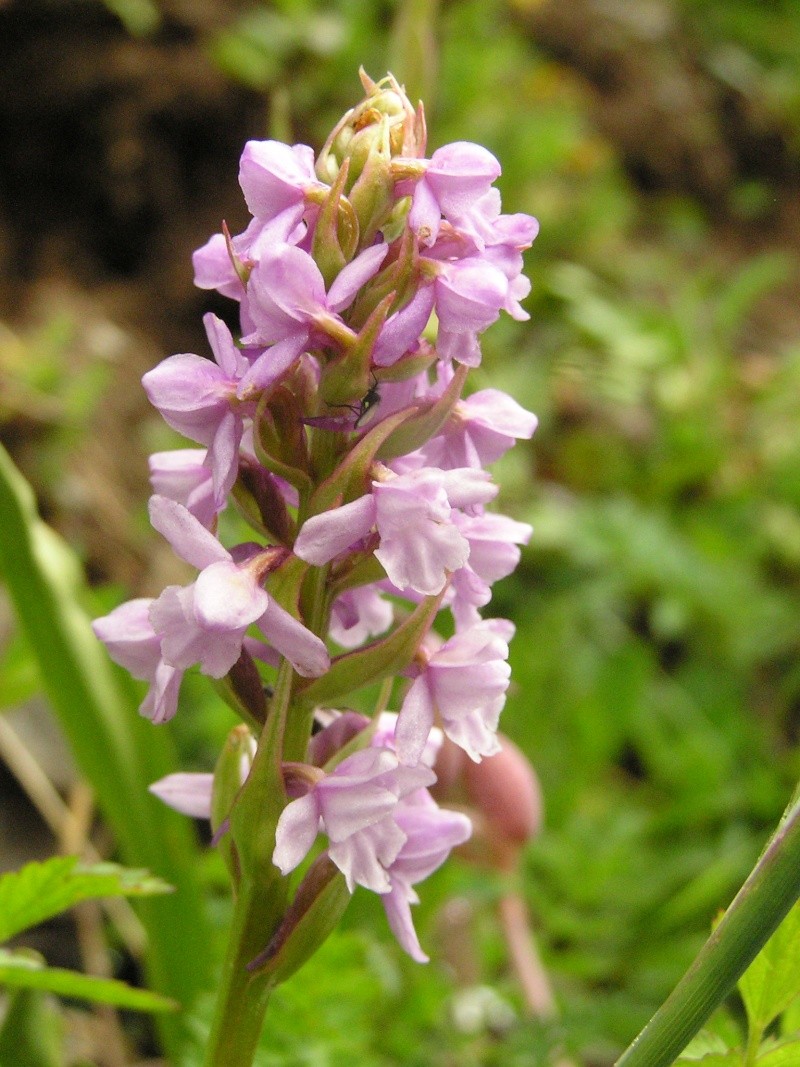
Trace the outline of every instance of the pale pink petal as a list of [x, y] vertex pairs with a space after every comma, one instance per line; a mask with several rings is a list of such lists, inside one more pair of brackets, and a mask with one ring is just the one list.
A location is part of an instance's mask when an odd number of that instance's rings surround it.
[[358, 292], [375, 274], [386, 256], [389, 246], [385, 244], [377, 244], [367, 248], [341, 270], [332, 284], [328, 293], [327, 304], [331, 311], [338, 312], [349, 306]]
[[213, 783], [213, 773], [176, 773], [167, 776], [149, 786], [149, 791], [170, 807], [183, 814], [197, 818], [209, 819], [211, 814], [211, 799]]
[[348, 887], [352, 893], [357, 884], [378, 893], [386, 893], [391, 889], [387, 869], [395, 859], [406, 839], [405, 835], [390, 817], [344, 840], [330, 845], [328, 851], [330, 857], [345, 876]]
[[212, 563], [231, 558], [229, 553], [211, 533], [181, 504], [162, 496], [153, 495], [149, 503], [149, 512], [152, 525], [170, 544], [176, 553], [187, 562], [201, 570]]
[[300, 356], [305, 345], [305, 336], [292, 336], [284, 339], [269, 347], [262, 355], [257, 358], [240, 382], [237, 392], [240, 397], [245, 397], [252, 391], [264, 390], [270, 387], [282, 377]]
[[149, 690], [139, 708], [140, 714], [155, 724], [159, 725], [172, 719], [177, 711], [179, 691], [184, 672], [160, 660], [156, 668]]
[[421, 760], [429, 735], [434, 724], [434, 704], [424, 673], [415, 680], [405, 696], [395, 731], [395, 743], [399, 759], [403, 764], [414, 766]]
[[242, 419], [233, 411], [228, 411], [222, 416], [209, 451], [214, 491], [214, 504], [221, 511], [236, 479], [238, 471], [239, 450], [243, 429]]
[[441, 211], [430, 185], [424, 180], [417, 183], [413, 196], [412, 204], [408, 217], [408, 224], [415, 234], [419, 234], [420, 242], [424, 245], [430, 245], [435, 241], [438, 234], [441, 220]]
[[389, 317], [383, 327], [373, 350], [373, 360], [376, 366], [384, 367], [391, 366], [416, 344], [427, 324], [433, 309], [435, 294], [433, 285], [423, 285], [409, 303], [403, 308]]
[[305, 522], [299, 533], [294, 546], [294, 553], [306, 562], [319, 566], [325, 564], [364, 537], [369, 532], [375, 521], [375, 501], [371, 495], [365, 495], [350, 503], [312, 517]]
[[195, 582], [194, 603], [195, 616], [202, 627], [212, 631], [243, 630], [265, 612], [270, 602], [267, 592], [254, 581], [252, 574], [247, 568], [240, 568], [228, 559], [213, 564], [202, 571]]
[[149, 612], [153, 602], [153, 598], [137, 598], [120, 605], [107, 615], [93, 621], [92, 628], [95, 634], [105, 645], [111, 658], [138, 679], [151, 679], [160, 658], [159, 640], [150, 620]]
[[298, 866], [309, 852], [317, 836], [319, 824], [319, 816], [315, 795], [312, 793], [291, 802], [282, 812], [276, 828], [276, 843], [273, 855], [273, 863], [286, 875]]
[[304, 677], [317, 677], [325, 673], [330, 665], [330, 658], [324, 643], [298, 620], [272, 599], [267, 609], [258, 620], [258, 625], [275, 649], [291, 662], [296, 671]]
[[389, 927], [400, 945], [416, 963], [429, 963], [429, 957], [423, 952], [416, 933], [411, 915], [410, 904], [416, 902], [417, 898], [413, 890], [398, 879], [390, 878], [391, 890], [381, 897]]

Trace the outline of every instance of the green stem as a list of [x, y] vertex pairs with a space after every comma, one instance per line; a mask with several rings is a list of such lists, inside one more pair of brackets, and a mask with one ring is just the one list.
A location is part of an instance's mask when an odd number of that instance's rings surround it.
[[233, 922], [226, 956], [223, 967], [214, 1020], [206, 1051], [205, 1067], [249, 1067], [255, 1055], [271, 990], [268, 980], [261, 975], [251, 975], [246, 966], [261, 952], [276, 921], [274, 879], [265, 888], [257, 878], [246, 877], [242, 881], [235, 903]]
[[755, 1064], [756, 1060], [763, 1036], [763, 1028], [750, 1022], [748, 1028], [748, 1036], [744, 1059], [744, 1067], [751, 1067]]
[[615, 1067], [668, 1067], [727, 995], [800, 896], [800, 801], [794, 799], [777, 830], [755, 867], [716, 928], [695, 960], [669, 997], [618, 1061]]
[[261, 953], [284, 915], [287, 904], [287, 883], [272, 862], [275, 840], [275, 827], [286, 800], [282, 782], [281, 759], [285, 726], [291, 702], [293, 675], [291, 664], [284, 660], [279, 669], [273, 697], [250, 773], [232, 811], [230, 833], [241, 869], [241, 875], [235, 899], [233, 919], [205, 1061], [205, 1067], [249, 1067], [256, 1052], [271, 989], [268, 978], [250, 973], [246, 966]]

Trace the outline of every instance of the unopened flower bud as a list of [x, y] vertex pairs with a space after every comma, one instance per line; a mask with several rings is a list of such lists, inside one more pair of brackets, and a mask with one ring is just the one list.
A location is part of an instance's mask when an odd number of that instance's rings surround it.
[[255, 741], [246, 724], [238, 724], [230, 732], [217, 762], [214, 773], [211, 801], [211, 820], [212, 830], [216, 833], [228, 817], [234, 802], [249, 771], [255, 751]]
[[446, 737], [435, 764], [438, 781], [432, 791], [438, 800], [463, 803], [482, 817], [475, 820], [476, 834], [470, 847], [472, 857], [502, 869], [512, 868], [521, 847], [539, 832], [542, 820], [542, 798], [538, 779], [529, 761], [520, 749], [504, 735], [499, 734], [500, 751], [476, 764], [461, 749]]
[[316, 166], [317, 175], [322, 181], [333, 183], [345, 158], [350, 161], [349, 184], [354, 184], [376, 146], [387, 149], [389, 156], [418, 156], [424, 152], [424, 121], [412, 106], [404, 90], [390, 73], [377, 84], [362, 71], [361, 78], [365, 91], [365, 99], [346, 113], [334, 129], [318, 158]]

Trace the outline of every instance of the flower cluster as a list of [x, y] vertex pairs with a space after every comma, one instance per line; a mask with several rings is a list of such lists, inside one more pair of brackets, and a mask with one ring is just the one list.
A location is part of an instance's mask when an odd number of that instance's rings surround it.
[[[536, 419], [502, 391], [487, 389], [462, 397], [467, 369], [480, 363], [480, 335], [504, 311], [521, 320], [529, 284], [522, 274], [522, 253], [536, 236], [537, 222], [527, 215], [503, 215], [494, 182], [501, 166], [487, 149], [463, 141], [425, 156], [425, 121], [391, 76], [376, 84], [364, 76], [365, 100], [340, 121], [317, 159], [309, 146], [251, 140], [241, 156], [240, 183], [252, 220], [242, 234], [218, 233], [194, 255], [195, 283], [239, 302], [237, 336], [213, 313], [203, 320], [213, 360], [194, 354], [173, 355], [143, 377], [147, 396], [169, 425], [201, 447], [151, 457], [151, 524], [199, 574], [189, 585], [168, 587], [154, 600], [131, 600], [94, 624], [113, 658], [150, 686], [140, 711], [157, 723], [175, 714], [182, 675], [191, 666], [218, 680], [245, 721], [282, 747], [285, 799], [274, 829], [273, 865], [285, 876], [300, 866], [324, 833], [327, 858], [347, 882], [381, 893], [393, 932], [413, 958], [425, 960], [409, 915], [414, 889], [471, 831], [466, 816], [440, 808], [430, 796], [436, 751], [444, 734], [476, 762], [499, 751], [497, 725], [509, 681], [510, 621], [482, 618], [494, 582], [512, 572], [531, 533], [529, 526], [485, 509], [498, 490], [486, 468], [535, 428]], [[163, 800], [191, 815], [211, 815], [214, 776], [177, 775], [153, 787]], [[325, 709], [346, 706], [349, 694], [377, 680], [385, 682], [376, 720]], [[247, 540], [227, 548], [218, 537], [218, 516], [232, 501], [238, 515], [222, 524], [227, 531], [248, 526]], [[259, 788], [247, 759], [228, 803], [232, 808], [242, 790]], [[431, 627], [438, 611], [451, 612], [454, 634], [444, 642]], [[380, 715], [398, 676], [405, 681], [396, 713]], [[312, 718], [327, 725], [311, 737]], [[299, 748], [296, 724], [307, 724]]]

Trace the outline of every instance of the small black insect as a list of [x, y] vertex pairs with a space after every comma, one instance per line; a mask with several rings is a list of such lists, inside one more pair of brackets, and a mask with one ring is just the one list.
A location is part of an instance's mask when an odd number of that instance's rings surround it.
[[359, 428], [360, 424], [372, 408], [376, 406], [380, 401], [379, 383], [373, 371], [371, 373], [372, 377], [372, 381], [368, 390], [357, 406], [357, 417], [353, 428]]
[[321, 417], [309, 418], [302, 420], [306, 425], [310, 425], [324, 429], [343, 431], [359, 429], [363, 421], [368, 414], [380, 401], [379, 383], [375, 374], [371, 372], [372, 381], [367, 392], [358, 403], [345, 403], [328, 405], [334, 408], [344, 408], [351, 412], [354, 418], [353, 422], [343, 416], [333, 417]]

